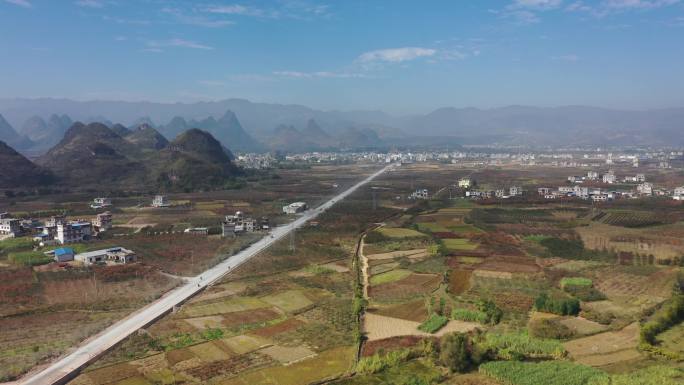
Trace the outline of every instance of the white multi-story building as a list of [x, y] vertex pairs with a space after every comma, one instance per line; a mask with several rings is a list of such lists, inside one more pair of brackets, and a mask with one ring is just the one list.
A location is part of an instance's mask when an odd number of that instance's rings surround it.
[[0, 235], [10, 237], [14, 237], [20, 235], [21, 231], [20, 220], [15, 218], [2, 218], [0, 221]]
[[590, 180], [598, 180], [599, 178], [599, 173], [595, 171], [589, 171], [587, 174], [587, 179]]
[[518, 196], [523, 195], [523, 191], [522, 187], [517, 186], [513, 186], [509, 188], [509, 195], [512, 196]]
[[91, 222], [85, 221], [74, 221], [76, 222], [64, 223], [59, 223], [56, 227], [56, 232], [55, 239], [61, 244], [80, 242], [87, 240], [92, 236], [93, 228]]
[[152, 206], [155, 207], [159, 208], [164, 207], [170, 207], [170, 204], [165, 195], [156, 195], [153, 200], [152, 202]]
[[409, 197], [409, 199], [429, 199], [429, 194], [427, 189], [418, 189], [412, 193]]
[[466, 189], [471, 187], [472, 186], [472, 182], [470, 178], [464, 177], [466, 178], [463, 178], [459, 179], [458, 183], [458, 187]]
[[575, 186], [573, 190], [575, 196], [579, 197], [583, 199], [588, 199], [589, 197], [589, 188], [587, 187]]
[[97, 209], [111, 206], [112, 202], [110, 198], [103, 197], [93, 198], [93, 202], [90, 206], [94, 209]]
[[653, 185], [650, 183], [646, 182], [637, 186], [637, 193], [641, 194], [642, 195], [647, 195], [649, 196], [653, 194]]
[[603, 174], [602, 179], [603, 183], [610, 184], [614, 184], [617, 180], [615, 175], [613, 171], [610, 171], [605, 174]]

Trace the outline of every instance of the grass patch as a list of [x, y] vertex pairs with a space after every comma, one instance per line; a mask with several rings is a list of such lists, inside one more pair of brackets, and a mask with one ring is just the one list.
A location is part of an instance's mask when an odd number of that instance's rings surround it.
[[313, 305], [313, 302], [307, 298], [304, 294], [297, 290], [289, 290], [281, 293], [269, 295], [261, 298], [261, 300], [277, 307], [287, 312], [293, 312], [307, 307]]
[[379, 285], [387, 283], [395, 282], [404, 278], [411, 274], [411, 270], [399, 269], [395, 269], [397, 270], [392, 270], [378, 275], [372, 276], [370, 280], [371, 285]]
[[15, 264], [25, 266], [34, 266], [46, 264], [51, 262], [54, 260], [50, 257], [45, 255], [41, 252], [29, 251], [25, 251], [21, 252], [11, 252], [8, 257], [9, 261]]
[[593, 285], [593, 281], [591, 279], [582, 277], [565, 277], [561, 279], [560, 284], [560, 288], [564, 289], [568, 286], [570, 286], [591, 287]]
[[257, 298], [247, 297], [234, 297], [220, 302], [205, 304], [199, 304], [188, 306], [182, 311], [182, 315], [193, 318], [211, 315], [222, 314], [240, 311], [256, 309], [266, 307], [269, 305]]

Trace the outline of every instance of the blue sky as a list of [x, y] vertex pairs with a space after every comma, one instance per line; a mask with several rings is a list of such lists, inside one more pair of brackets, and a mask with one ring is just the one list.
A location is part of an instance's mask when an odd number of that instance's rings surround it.
[[66, 0], [0, 0], [0, 97], [63, 97], [77, 99], [176, 101], [188, 102], [236, 97], [265, 102], [296, 103], [324, 109], [381, 109], [392, 113], [425, 112], [445, 106], [486, 108], [514, 104], [549, 106], [576, 104], [636, 109], [684, 106], [684, 0], [555, 0], [333, 1], [291, 0], [260, 1]]

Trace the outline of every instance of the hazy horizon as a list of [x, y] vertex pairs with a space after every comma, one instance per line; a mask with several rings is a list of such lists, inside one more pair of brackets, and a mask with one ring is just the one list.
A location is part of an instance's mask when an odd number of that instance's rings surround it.
[[148, 101], [169, 103], [238, 98], [257, 102], [302, 105], [321, 110], [379, 110], [396, 115], [425, 113], [441, 107], [489, 108], [516, 105], [548, 107], [574, 105], [633, 110], [644, 110], [684, 106], [684, 51], [679, 49], [684, 23], [684, 4], [679, 0], [606, 0], [591, 2], [563, 0], [523, 0], [464, 2], [437, 1], [422, 5], [405, 2], [325, 2], [305, 0], [192, 2], [179, 0], [132, 3], [107, 0], [87, 0], [60, 2], [41, 0], [1, 0], [0, 5], [0, 49], [9, 59], [0, 64], [1, 98], [39, 98], [44, 97], [90, 100]]

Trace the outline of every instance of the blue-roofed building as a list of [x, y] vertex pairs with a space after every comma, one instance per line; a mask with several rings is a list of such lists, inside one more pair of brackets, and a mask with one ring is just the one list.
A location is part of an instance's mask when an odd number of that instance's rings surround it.
[[73, 261], [75, 253], [73, 249], [71, 248], [59, 248], [54, 250], [54, 260], [57, 262], [64, 262]]

